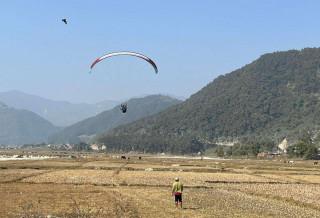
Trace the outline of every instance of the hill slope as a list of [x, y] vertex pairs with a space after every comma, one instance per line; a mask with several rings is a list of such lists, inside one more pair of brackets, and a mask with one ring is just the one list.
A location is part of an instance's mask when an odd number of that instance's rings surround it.
[[112, 110], [105, 111], [94, 117], [86, 119], [64, 129], [60, 132], [53, 135], [49, 137], [49, 142], [58, 143], [67, 142], [71, 143], [79, 141], [81, 139], [77, 136], [86, 135], [91, 135], [95, 134], [99, 132], [105, 132], [117, 126], [128, 123], [146, 116], [154, 114], [171, 106], [180, 103], [181, 101], [167, 96], [159, 95], [152, 95], [142, 98], [136, 98], [128, 100], [128, 109], [127, 113], [123, 114], [118, 106], [113, 108]]
[[0, 108], [7, 108], [7, 105], [2, 102], [0, 102]]
[[[218, 141], [236, 141], [245, 136], [267, 137], [274, 139], [286, 137], [290, 140], [294, 140], [299, 130], [307, 128], [317, 130], [320, 125], [320, 48], [308, 48], [300, 51], [292, 50], [285, 52], [277, 52], [263, 55], [257, 60], [241, 68], [223, 76], [219, 76], [201, 90], [182, 103], [152, 116], [147, 117], [127, 125], [116, 128], [110, 132], [108, 136], [101, 137], [99, 141], [108, 144], [129, 144], [129, 141], [141, 141], [142, 145], [147, 147], [153, 137], [164, 139], [162, 143], [153, 142], [154, 146], [151, 150], [159, 152], [163, 151], [170, 146], [170, 151], [175, 151], [174, 139], [195, 136], [188, 140], [195, 140], [204, 144], [214, 143]], [[193, 145], [189, 143], [189, 147], [176, 152], [194, 152]], [[130, 150], [129, 146], [121, 149]]]
[[32, 112], [25, 110], [21, 110], [5, 107], [0, 107], [0, 144], [11, 145], [23, 144], [45, 142], [48, 136], [58, 131], [58, 128], [54, 126], [48, 121], [42, 118], [36, 114]]
[[115, 101], [105, 101], [94, 104], [84, 104], [86, 103], [75, 104], [65, 101], [55, 101], [44, 98], [37, 96], [28, 94], [18, 91], [0, 92], [0, 101], [4, 102], [10, 107], [18, 109], [25, 109], [33, 112], [48, 120], [57, 126], [68, 126], [73, 124], [86, 118], [94, 116], [119, 104], [119, 102]]

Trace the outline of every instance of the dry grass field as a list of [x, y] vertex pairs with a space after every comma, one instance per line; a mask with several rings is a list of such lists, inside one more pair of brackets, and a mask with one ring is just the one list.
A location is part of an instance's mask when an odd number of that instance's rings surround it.
[[[205, 160], [180, 158], [158, 158], [154, 156], [143, 156], [142, 161], [135, 156], [131, 156], [129, 160], [122, 160], [116, 156], [109, 156], [98, 154], [87, 155], [76, 154], [77, 158], [61, 158], [38, 160], [18, 160], [0, 161], [0, 217], [320, 217], [320, 165], [314, 165], [312, 161], [296, 161], [292, 164], [280, 159], [254, 160]], [[176, 210], [171, 193], [171, 187], [175, 177], [179, 177], [185, 188], [183, 196], [183, 209]]]

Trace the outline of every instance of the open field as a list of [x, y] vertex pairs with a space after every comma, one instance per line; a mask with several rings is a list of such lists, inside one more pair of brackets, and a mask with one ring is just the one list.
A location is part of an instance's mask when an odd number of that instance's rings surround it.
[[[0, 161], [0, 217], [44, 216], [65, 217], [75, 217], [79, 214], [95, 217], [320, 217], [320, 165], [314, 165], [312, 161], [295, 161], [292, 165], [284, 160], [211, 160], [164, 158], [158, 158], [154, 156], [143, 156], [141, 161], [137, 156], [131, 156], [129, 160], [122, 160], [116, 156], [108, 156], [104, 154], [78, 154], [72, 154], [77, 158], [59, 158], [39, 160], [20, 160]], [[171, 195], [171, 185], [177, 175], [184, 184], [185, 188], [183, 196], [184, 209], [176, 210]]]

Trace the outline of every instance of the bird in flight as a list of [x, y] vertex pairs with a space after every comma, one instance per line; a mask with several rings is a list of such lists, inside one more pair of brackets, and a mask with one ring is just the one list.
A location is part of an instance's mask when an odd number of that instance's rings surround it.
[[66, 19], [62, 19], [62, 21], [66, 24], [67, 24], [67, 20]]

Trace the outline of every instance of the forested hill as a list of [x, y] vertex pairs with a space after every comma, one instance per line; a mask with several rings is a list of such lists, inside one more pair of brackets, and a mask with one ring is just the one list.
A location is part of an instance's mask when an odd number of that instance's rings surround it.
[[156, 113], [176, 104], [181, 103], [181, 101], [168, 96], [160, 95], [152, 95], [142, 98], [137, 98], [131, 99], [127, 101], [127, 105], [128, 109], [126, 114], [122, 113], [119, 105], [110, 110], [105, 111], [94, 117], [89, 118], [79, 122], [64, 129], [60, 132], [49, 137], [49, 142], [56, 143], [72, 143], [80, 141], [79, 136], [86, 135], [93, 135], [99, 132], [105, 132], [117, 126], [131, 122], [139, 119]]
[[[318, 130], [320, 122], [320, 48], [308, 48], [301, 50], [292, 50], [284, 52], [277, 52], [263, 55], [257, 60], [239, 69], [215, 79], [201, 90], [182, 103], [152, 116], [139, 120], [128, 125], [116, 128], [106, 136], [99, 138], [99, 142], [115, 146], [132, 145], [122, 147], [123, 150], [131, 150], [133, 142], [139, 142], [140, 146], [134, 149], [152, 152], [167, 151], [177, 153], [195, 152], [206, 144], [222, 141], [236, 141], [245, 136], [253, 136], [270, 138], [274, 140], [286, 137], [290, 140], [294, 140], [299, 130], [308, 128]], [[159, 139], [154, 142], [154, 138]]]
[[42, 118], [36, 114], [32, 112], [26, 110], [10, 108], [6, 107], [6, 105], [0, 103], [0, 144], [11, 145], [45, 142], [48, 136], [58, 131], [58, 128], [56, 127], [48, 121]]

